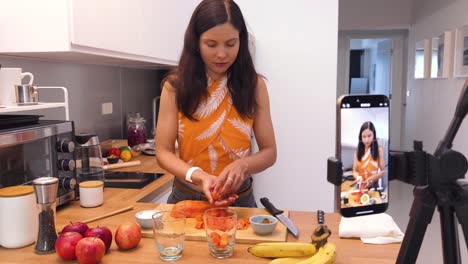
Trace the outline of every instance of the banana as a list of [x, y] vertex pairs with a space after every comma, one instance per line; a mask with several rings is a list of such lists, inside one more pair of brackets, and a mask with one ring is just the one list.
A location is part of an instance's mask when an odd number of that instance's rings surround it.
[[300, 257], [311, 256], [317, 252], [316, 246], [312, 244], [308, 243], [294, 242], [270, 242], [268, 243], [262, 243], [252, 246], [248, 248], [248, 252], [258, 257], [276, 258], [295, 257]]
[[327, 242], [324, 246], [320, 248], [316, 254], [309, 258], [299, 262], [296, 263], [298, 264], [331, 264], [335, 263], [336, 257], [336, 245], [330, 242]]
[[269, 262], [269, 264], [297, 264], [297, 263], [306, 259], [310, 258], [310, 256], [305, 256], [307, 257], [293, 257], [277, 258]]

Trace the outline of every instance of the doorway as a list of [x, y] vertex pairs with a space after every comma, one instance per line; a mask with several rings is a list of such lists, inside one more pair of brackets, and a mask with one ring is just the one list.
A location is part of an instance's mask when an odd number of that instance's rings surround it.
[[349, 76], [349, 94], [383, 94], [390, 98], [391, 96], [390, 90], [391, 84], [391, 67], [393, 48], [393, 43], [392, 39], [387, 38], [377, 39], [350, 39]]
[[406, 66], [404, 56], [406, 56], [404, 50], [406, 32], [402, 31], [376, 31], [368, 32], [340, 31], [339, 35], [338, 54], [338, 62], [337, 95], [338, 97], [344, 94], [383, 94], [390, 98], [391, 105], [390, 114], [391, 119], [390, 128], [390, 149], [401, 149], [401, 135], [404, 130], [404, 125], [403, 121], [404, 113], [404, 105], [403, 100]]

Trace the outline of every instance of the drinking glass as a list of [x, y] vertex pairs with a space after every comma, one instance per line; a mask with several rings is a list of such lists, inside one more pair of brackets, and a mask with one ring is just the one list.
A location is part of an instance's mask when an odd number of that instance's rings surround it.
[[179, 259], [182, 255], [183, 250], [184, 246], [185, 234], [185, 227], [186, 219], [185, 215], [181, 212], [177, 211], [161, 211], [156, 213], [152, 216], [153, 228], [153, 233], [156, 245], [161, 259], [165, 261], [171, 261]]
[[205, 211], [203, 216], [204, 220], [204, 225], [206, 233], [208, 244], [209, 249], [212, 256], [216, 258], [227, 258], [232, 256], [234, 251], [235, 239], [236, 232], [237, 226], [237, 215], [235, 211], [231, 209], [227, 208], [213, 208]]

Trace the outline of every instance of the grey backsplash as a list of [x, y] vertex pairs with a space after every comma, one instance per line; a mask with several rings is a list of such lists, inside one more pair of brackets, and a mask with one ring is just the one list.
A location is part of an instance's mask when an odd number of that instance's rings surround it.
[[[80, 132], [96, 132], [101, 141], [112, 138], [126, 138], [126, 116], [128, 112], [140, 112], [146, 120], [147, 131], [149, 139], [152, 126], [152, 99], [160, 94], [160, 81], [166, 71], [162, 70], [148, 70], [107, 66], [62, 62], [5, 56], [0, 56], [0, 64], [4, 67], [12, 68], [16, 67], [34, 74], [34, 84], [40, 86], [63, 86], [68, 89], [69, 95], [70, 119], [75, 122], [75, 131]], [[19, 112], [14, 114], [42, 114], [47, 119], [65, 119], [63, 107], [52, 109]], [[40, 90], [39, 100], [46, 102], [62, 101], [62, 93], [58, 90]], [[113, 102], [113, 114], [103, 115], [101, 111], [102, 103]]]

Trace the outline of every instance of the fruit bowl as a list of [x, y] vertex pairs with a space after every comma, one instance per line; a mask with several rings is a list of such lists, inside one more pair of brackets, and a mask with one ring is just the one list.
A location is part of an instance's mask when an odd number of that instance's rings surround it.
[[256, 215], [251, 217], [250, 218], [250, 223], [255, 233], [259, 235], [268, 235], [272, 233], [275, 229], [277, 225], [278, 221], [278, 219], [277, 218], [270, 215]]
[[119, 157], [108, 157], [107, 160], [109, 164], [115, 164], [119, 162]]
[[140, 211], [135, 214], [136, 221], [138, 222], [143, 229], [151, 229], [152, 227], [152, 217], [154, 214], [160, 212], [157, 210], [142, 210], [144, 211]]

